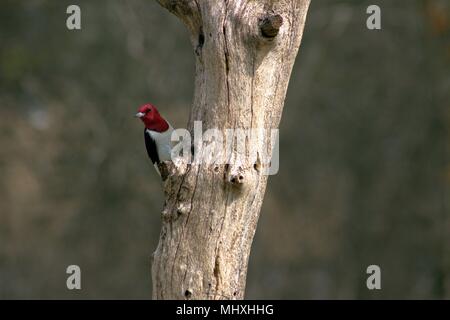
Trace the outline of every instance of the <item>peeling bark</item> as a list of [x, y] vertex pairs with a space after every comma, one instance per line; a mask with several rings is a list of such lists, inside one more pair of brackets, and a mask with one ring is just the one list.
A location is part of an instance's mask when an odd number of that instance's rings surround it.
[[[157, 0], [161, 5], [179, 17], [188, 28], [196, 59], [195, 92], [188, 127], [192, 132], [194, 121], [202, 121], [204, 130], [211, 128], [227, 129], [278, 128], [291, 72], [301, 41], [309, 0], [215, 0]], [[162, 227], [159, 244], [154, 254], [152, 270], [153, 288], [153, 299], [243, 299], [248, 261], [251, 247], [268, 178], [263, 172], [259, 155], [264, 154], [259, 149], [256, 163], [247, 153], [239, 163], [235, 161], [238, 151], [234, 149], [227, 165], [198, 165], [165, 163], [162, 168], [166, 201], [162, 214]], [[273, 144], [268, 130], [263, 136], [251, 134], [247, 138], [250, 146], [264, 145], [271, 149]], [[199, 148], [195, 151], [201, 153], [203, 149]]]

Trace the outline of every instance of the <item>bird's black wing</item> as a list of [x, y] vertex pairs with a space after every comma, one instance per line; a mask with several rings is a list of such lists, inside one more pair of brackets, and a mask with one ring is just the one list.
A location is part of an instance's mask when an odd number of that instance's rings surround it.
[[157, 150], [156, 144], [154, 140], [147, 131], [147, 129], [144, 129], [145, 142], [147, 153], [153, 164], [158, 164], [161, 162], [160, 161]]

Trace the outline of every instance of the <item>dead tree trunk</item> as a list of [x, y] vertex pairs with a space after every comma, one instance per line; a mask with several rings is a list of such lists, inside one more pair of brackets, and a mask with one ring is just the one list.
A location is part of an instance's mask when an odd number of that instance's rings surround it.
[[[192, 132], [195, 121], [202, 121], [203, 130], [217, 128], [223, 132], [227, 129], [276, 129], [279, 125], [290, 75], [302, 36], [309, 0], [157, 0], [160, 4], [181, 19], [188, 28], [196, 56], [195, 94], [188, 127]], [[240, 155], [242, 161], [236, 161], [239, 150], [233, 145], [231, 158], [227, 158], [226, 164], [206, 165], [168, 166], [168, 177], [164, 184], [166, 200], [162, 216], [163, 221], [159, 244], [153, 256], [152, 274], [154, 299], [243, 299], [249, 254], [258, 219], [267, 181], [260, 159], [264, 151], [258, 149], [256, 160], [247, 151]], [[247, 147], [266, 146], [271, 150], [273, 141], [269, 130], [261, 134], [252, 134], [246, 137]]]

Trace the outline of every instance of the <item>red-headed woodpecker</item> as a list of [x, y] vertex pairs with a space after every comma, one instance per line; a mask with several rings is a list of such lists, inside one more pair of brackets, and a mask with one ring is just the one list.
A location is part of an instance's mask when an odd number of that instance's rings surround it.
[[167, 161], [171, 160], [171, 148], [172, 150], [171, 136], [173, 129], [171, 125], [161, 116], [155, 106], [149, 103], [140, 107], [136, 116], [141, 119], [145, 126], [144, 130], [145, 144], [148, 155], [155, 167], [159, 175], [158, 164], [162, 161]]

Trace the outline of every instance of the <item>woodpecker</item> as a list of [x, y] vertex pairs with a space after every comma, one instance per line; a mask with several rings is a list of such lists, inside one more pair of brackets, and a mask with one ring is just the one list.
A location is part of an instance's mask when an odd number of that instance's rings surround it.
[[159, 175], [161, 175], [158, 168], [158, 164], [162, 161], [167, 161], [171, 160], [171, 148], [172, 150], [171, 136], [173, 128], [159, 113], [157, 109], [154, 105], [149, 103], [140, 107], [136, 115], [137, 118], [141, 119], [145, 126], [144, 131], [145, 144], [148, 155]]

